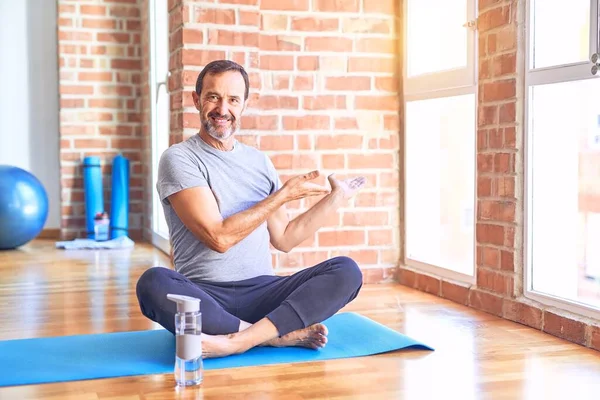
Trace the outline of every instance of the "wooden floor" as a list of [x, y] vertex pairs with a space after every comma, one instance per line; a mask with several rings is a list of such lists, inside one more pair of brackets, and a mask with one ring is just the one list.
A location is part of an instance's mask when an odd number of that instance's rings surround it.
[[[181, 391], [175, 388], [172, 374], [0, 388], [0, 399], [295, 399], [450, 399], [600, 399], [600, 352], [584, 348], [520, 325], [397, 285], [368, 285], [345, 310], [357, 312], [435, 347], [436, 351], [404, 351], [378, 356], [310, 363], [206, 371], [203, 387]], [[138, 244], [133, 251], [71, 251], [55, 250], [51, 241], [36, 241], [17, 251], [0, 252], [0, 339], [7, 339], [157, 328], [139, 313], [134, 290], [137, 278], [149, 266], [168, 263], [164, 254], [144, 244]]]

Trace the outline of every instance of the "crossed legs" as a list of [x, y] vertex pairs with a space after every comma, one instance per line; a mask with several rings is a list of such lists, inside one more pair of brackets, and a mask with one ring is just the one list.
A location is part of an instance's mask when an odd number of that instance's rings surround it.
[[141, 310], [144, 315], [174, 333], [174, 316], [177, 306], [165, 297], [167, 293], [183, 294], [201, 299], [205, 357], [216, 357], [243, 352], [255, 346], [302, 346], [312, 348], [322, 347], [326, 343], [327, 329], [321, 322], [337, 312], [357, 296], [362, 285], [362, 274], [356, 263], [348, 257], [336, 257], [287, 277], [271, 276], [262, 276], [238, 282], [193, 282], [172, 270], [158, 267], [147, 270], [139, 279], [136, 290]]

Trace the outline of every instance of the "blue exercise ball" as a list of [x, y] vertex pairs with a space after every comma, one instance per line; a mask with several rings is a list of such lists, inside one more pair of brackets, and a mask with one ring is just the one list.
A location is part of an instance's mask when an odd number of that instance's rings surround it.
[[37, 178], [29, 172], [14, 166], [0, 165], [0, 250], [14, 249], [21, 246], [35, 238], [43, 230], [48, 214], [48, 198], [45, 188]]

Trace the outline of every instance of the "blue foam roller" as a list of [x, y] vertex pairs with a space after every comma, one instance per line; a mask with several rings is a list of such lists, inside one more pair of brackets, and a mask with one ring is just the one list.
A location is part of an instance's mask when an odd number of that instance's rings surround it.
[[85, 204], [86, 224], [88, 238], [95, 239], [94, 228], [94, 218], [96, 214], [104, 211], [103, 202], [102, 176], [101, 163], [100, 158], [96, 156], [89, 156], [84, 158], [83, 163], [84, 189]]
[[112, 239], [128, 235], [129, 194], [129, 177], [130, 173], [129, 166], [129, 160], [121, 155], [117, 155], [113, 160], [112, 175], [111, 206], [110, 228]]

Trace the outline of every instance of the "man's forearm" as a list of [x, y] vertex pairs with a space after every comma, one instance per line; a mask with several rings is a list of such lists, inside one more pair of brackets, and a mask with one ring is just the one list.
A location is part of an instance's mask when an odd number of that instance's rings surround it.
[[337, 212], [337, 210], [343, 203], [344, 197], [342, 192], [332, 192], [324, 197], [317, 203], [307, 211], [301, 214], [288, 223], [283, 236], [283, 247], [288, 251], [295, 247], [310, 237], [320, 228], [331, 213]]
[[283, 205], [287, 200], [284, 194], [279, 191], [244, 211], [235, 214], [223, 220], [222, 224], [217, 233], [219, 237], [215, 239], [218, 241], [217, 251], [224, 252], [242, 240], [266, 221], [269, 216]]

